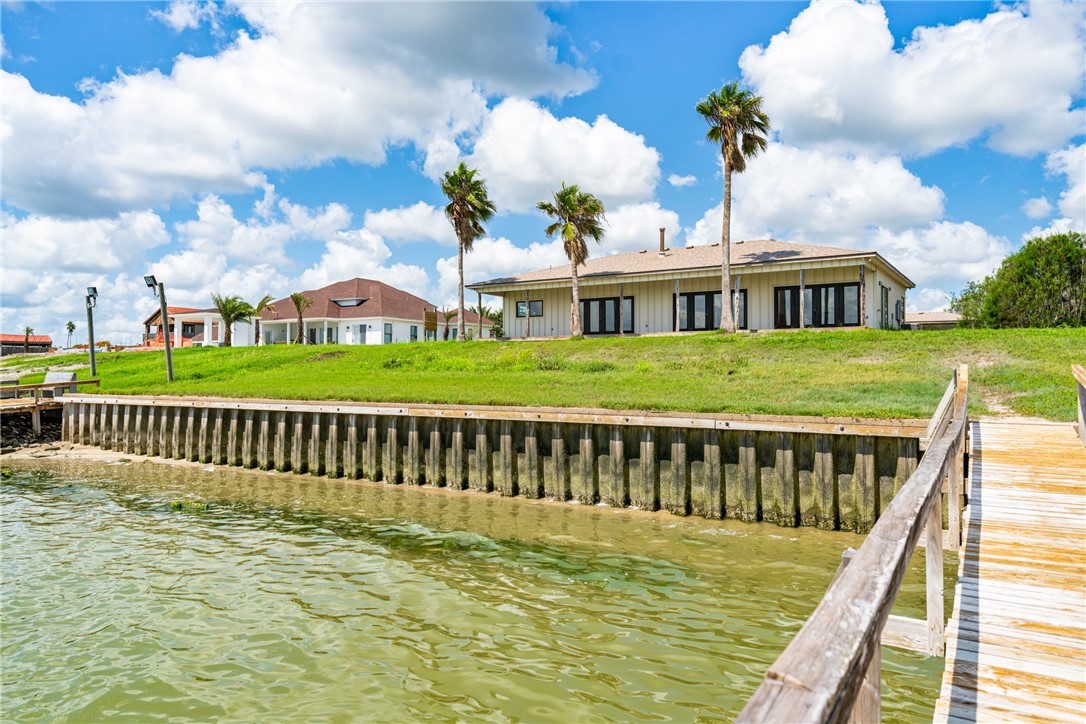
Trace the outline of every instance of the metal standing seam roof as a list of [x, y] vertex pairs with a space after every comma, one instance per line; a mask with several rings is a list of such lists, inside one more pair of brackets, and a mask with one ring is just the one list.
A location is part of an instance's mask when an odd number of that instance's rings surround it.
[[[338, 282], [316, 290], [308, 290], [303, 292], [313, 303], [303, 314], [303, 319], [357, 319], [378, 317], [424, 321], [424, 312], [438, 309], [433, 303], [379, 281], [357, 278]], [[295, 307], [289, 296], [276, 301], [261, 313], [261, 322], [292, 321], [297, 319]], [[346, 300], [367, 299], [360, 306], [339, 306], [334, 300]], [[465, 310], [465, 324], [477, 325], [480, 317], [476, 314]], [[490, 320], [484, 319], [484, 324], [491, 324]]]
[[[661, 273], [720, 267], [721, 263], [720, 244], [667, 248], [662, 256], [657, 249], [622, 253], [590, 259], [581, 268], [578, 275], [582, 279], [595, 277]], [[731, 266], [747, 267], [765, 264], [791, 263], [808, 260], [826, 260], [865, 257], [876, 257], [910, 286], [916, 286], [875, 251], [803, 244], [773, 240], [745, 240], [732, 243]], [[558, 266], [469, 284], [470, 288], [570, 279], [569, 265]]]

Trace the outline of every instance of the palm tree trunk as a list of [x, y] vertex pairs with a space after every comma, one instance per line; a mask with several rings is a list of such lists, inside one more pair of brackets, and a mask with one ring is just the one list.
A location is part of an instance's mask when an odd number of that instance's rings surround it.
[[298, 330], [296, 337], [294, 341], [295, 344], [300, 344], [304, 343], [303, 326], [303, 320], [300, 312], [297, 317]]
[[254, 319], [255, 330], [254, 331], [254, 346], [260, 346], [261, 338], [260, 323], [259, 319]]
[[232, 325], [223, 320], [224, 329], [223, 338], [223, 347], [232, 347]]
[[735, 330], [730, 279], [730, 222], [731, 200], [731, 184], [732, 170], [727, 153], [723, 153], [724, 185], [723, 213], [721, 242], [722, 258], [722, 300], [721, 331], [734, 334]]
[[577, 269], [577, 265], [574, 261], [571, 265], [572, 292], [571, 311], [571, 336], [575, 338], [583, 336], [581, 324], [581, 320], [579, 302], [579, 279]]
[[458, 307], [457, 338], [460, 342], [465, 340], [465, 327], [464, 318], [465, 314], [464, 305], [464, 277], [463, 266], [464, 246], [463, 239], [458, 239], [458, 272], [459, 276], [458, 293]]

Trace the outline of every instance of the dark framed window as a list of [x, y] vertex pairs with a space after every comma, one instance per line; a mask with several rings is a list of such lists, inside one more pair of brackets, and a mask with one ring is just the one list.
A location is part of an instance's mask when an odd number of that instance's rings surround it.
[[413, 324], [410, 328], [410, 342], [418, 342], [418, 327]]
[[392, 343], [392, 336], [393, 334], [392, 329], [393, 327], [391, 323], [384, 323], [384, 343], [388, 344]]
[[530, 315], [532, 317], [543, 317], [543, 302], [540, 300], [533, 301], [518, 301], [516, 304], [516, 317], [521, 318]]
[[[619, 330], [619, 298], [615, 297], [605, 298], [582, 299], [580, 303], [582, 328], [583, 334], [617, 334]], [[634, 332], [634, 301], [632, 297], [624, 297], [622, 301], [623, 305], [621, 316], [625, 334]]]
[[[805, 286], [803, 292], [803, 318], [804, 326], [813, 327], [838, 327], [859, 325], [859, 283], [841, 283]], [[775, 328], [798, 328], [800, 315], [800, 286], [789, 287], [776, 287], [774, 295], [774, 314]]]
[[[691, 331], [719, 329], [722, 312], [722, 292], [703, 292], [679, 293], [678, 318], [676, 323], [674, 310], [673, 313], [673, 328], [679, 331]], [[737, 296], [737, 306], [735, 310], [738, 329], [747, 329], [747, 290], [741, 288]], [[672, 299], [673, 311], [676, 305], [674, 293]]]

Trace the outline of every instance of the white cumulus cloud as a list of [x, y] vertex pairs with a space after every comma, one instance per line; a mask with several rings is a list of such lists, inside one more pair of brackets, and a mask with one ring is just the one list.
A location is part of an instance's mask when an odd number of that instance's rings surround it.
[[364, 219], [365, 228], [393, 242], [433, 241], [438, 243], [455, 245], [457, 241], [452, 225], [442, 210], [420, 201], [410, 206], [366, 212]]
[[901, 49], [896, 49], [884, 8], [876, 2], [815, 0], [764, 47], [750, 46], [739, 61], [744, 77], [765, 97], [765, 108], [785, 141], [798, 144], [825, 143], [848, 148], [877, 148], [926, 154], [983, 136], [994, 150], [1025, 155], [1047, 150], [1083, 132], [1082, 111], [1072, 109], [1072, 98], [1082, 94], [1086, 56], [1081, 2], [1037, 2], [999, 6], [984, 18], [935, 27], [917, 27]]
[[1051, 203], [1045, 197], [1039, 197], [1026, 200], [1022, 206], [1022, 210], [1029, 218], [1034, 219], [1047, 218], [1051, 213], [1053, 208]]
[[600, 198], [609, 207], [651, 198], [659, 178], [660, 154], [646, 143], [644, 138], [621, 127], [605, 116], [599, 116], [592, 124], [575, 117], [559, 118], [533, 102], [511, 97], [499, 104], [487, 117], [467, 163], [478, 168], [487, 182], [490, 195], [501, 212], [530, 210], [541, 200], [548, 199], [563, 183], [576, 185]]
[[[255, 30], [240, 33], [219, 53], [207, 56], [178, 55], [168, 74], [156, 69], [83, 83], [86, 99], [79, 102], [39, 92], [21, 75], [3, 71], [2, 174], [5, 202], [36, 214], [106, 216], [121, 210], [144, 208], [196, 193], [236, 193], [259, 187], [265, 180], [259, 169], [305, 168], [337, 157], [374, 165], [383, 163], [388, 146], [410, 144], [449, 159], [458, 137], [476, 131], [487, 111], [487, 98], [508, 94], [563, 97], [590, 89], [597, 81], [592, 73], [559, 61], [548, 38], [556, 29], [539, 7], [520, 3], [431, 4], [395, 3], [257, 3], [236, 4], [233, 9]], [[171, 6], [162, 19], [176, 27], [191, 27], [207, 5], [184, 3]]]
[[681, 176], [676, 174], [670, 174], [667, 179], [669, 184], [675, 187], [679, 188], [693, 185], [697, 183], [697, 178], [693, 175], [685, 175]]

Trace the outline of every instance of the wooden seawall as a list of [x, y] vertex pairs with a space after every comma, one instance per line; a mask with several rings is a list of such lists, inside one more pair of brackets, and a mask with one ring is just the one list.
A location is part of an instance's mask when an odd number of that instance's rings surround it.
[[74, 395], [64, 398], [64, 439], [129, 453], [333, 477], [363, 478], [395, 484], [430, 485], [514, 495], [698, 515], [867, 532], [917, 466], [924, 422], [675, 415], [544, 409], [380, 405], [220, 399]]

